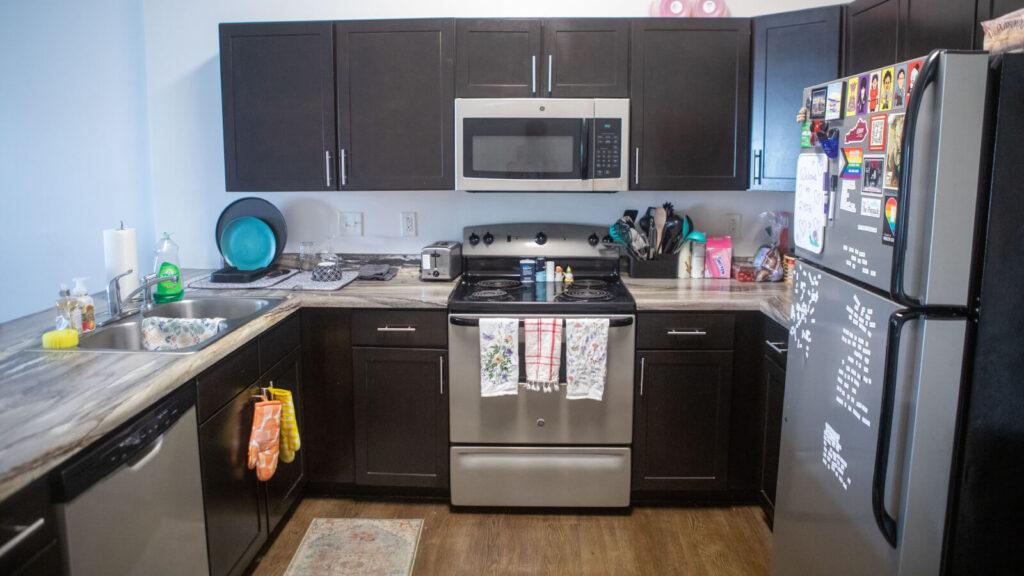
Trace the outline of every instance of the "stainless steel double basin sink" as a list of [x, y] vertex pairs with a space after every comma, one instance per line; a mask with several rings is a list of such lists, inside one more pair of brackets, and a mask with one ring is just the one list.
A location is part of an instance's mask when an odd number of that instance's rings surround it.
[[[284, 298], [226, 297], [196, 297], [173, 302], [156, 304], [149, 308], [132, 314], [102, 327], [80, 339], [78, 349], [89, 351], [115, 351], [157, 353], [188, 353], [198, 351], [234, 330], [263, 315], [282, 302]], [[219, 333], [193, 346], [170, 350], [150, 351], [143, 346], [142, 331], [142, 320], [148, 317], [188, 318], [223, 318]]]

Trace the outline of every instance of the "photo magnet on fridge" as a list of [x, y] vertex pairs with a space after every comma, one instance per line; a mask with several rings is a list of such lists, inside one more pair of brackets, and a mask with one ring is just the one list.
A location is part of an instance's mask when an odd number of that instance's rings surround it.
[[861, 115], [867, 113], [869, 101], [869, 76], [865, 74], [860, 76], [858, 80], [858, 90], [856, 114]]
[[869, 113], [878, 111], [880, 92], [880, 76], [879, 72], [874, 72], [870, 74], [870, 86], [868, 92]]
[[902, 108], [906, 105], [907, 85], [907, 71], [905, 65], [901, 65], [896, 67], [893, 96], [893, 109]]
[[848, 117], [852, 117], [857, 114], [858, 80], [856, 77], [848, 80], [845, 97], [846, 101], [845, 116]]
[[870, 193], [881, 194], [883, 189], [884, 166], [885, 160], [883, 156], [864, 156], [862, 163], [862, 193]]
[[892, 109], [893, 105], [894, 68], [890, 67], [885, 69], [881, 72], [881, 90], [879, 111], [888, 111]]
[[863, 153], [861, 148], [842, 148], [842, 153], [845, 164], [841, 176], [844, 179], [859, 180], [862, 174], [862, 169]]
[[872, 151], [885, 151], [887, 121], [886, 123], [886, 114], [873, 116], [870, 118], [869, 133], [869, 138], [868, 149]]
[[826, 110], [827, 90], [826, 86], [812, 90], [810, 117], [812, 119], [824, 119]]
[[898, 189], [900, 180], [901, 160], [901, 144], [904, 124], [905, 114], [899, 113], [897, 114], [891, 114], [888, 119], [888, 139], [885, 167], [885, 175], [883, 183], [884, 188], [893, 190]]
[[882, 243], [888, 245], [894, 244], [898, 203], [896, 197], [891, 195], [884, 195], [882, 219], [883, 221], [881, 226], [882, 232]]
[[905, 105], [908, 105], [918, 76], [924, 60], [917, 60], [917, 61], [910, 63], [908, 67], [908, 71], [906, 99]]
[[864, 141], [867, 135], [867, 122], [863, 119], [858, 119], [856, 125], [847, 132], [844, 138], [844, 144], [849, 144], [860, 143]]
[[825, 120], [831, 120], [841, 119], [843, 110], [843, 94], [844, 82], [837, 82], [828, 85], [826, 95], [826, 105]]

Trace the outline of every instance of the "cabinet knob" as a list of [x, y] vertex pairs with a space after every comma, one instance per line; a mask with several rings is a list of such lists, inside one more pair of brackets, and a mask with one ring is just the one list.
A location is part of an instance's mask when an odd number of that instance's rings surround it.
[[539, 418], [538, 420], [537, 418], [537, 426], [540, 427], [544, 427], [546, 423], [544, 419], [543, 418]]

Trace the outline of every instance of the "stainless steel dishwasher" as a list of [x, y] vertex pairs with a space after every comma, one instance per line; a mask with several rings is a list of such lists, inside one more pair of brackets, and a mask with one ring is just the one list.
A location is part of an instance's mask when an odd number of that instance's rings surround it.
[[56, 482], [57, 520], [62, 532], [62, 544], [65, 569], [72, 576], [111, 575], [205, 575], [209, 574], [199, 456], [194, 386], [186, 385], [156, 403], [143, 413], [76, 457], [59, 471]]

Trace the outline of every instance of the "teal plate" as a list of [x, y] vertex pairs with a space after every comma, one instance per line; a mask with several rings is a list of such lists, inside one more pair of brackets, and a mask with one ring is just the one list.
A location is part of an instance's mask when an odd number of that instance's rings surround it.
[[268, 266], [273, 260], [276, 249], [276, 241], [272, 229], [263, 220], [253, 217], [240, 217], [230, 222], [224, 229], [221, 235], [220, 244], [221, 252], [228, 264], [240, 270], [254, 270]]

